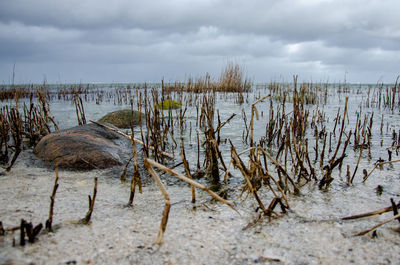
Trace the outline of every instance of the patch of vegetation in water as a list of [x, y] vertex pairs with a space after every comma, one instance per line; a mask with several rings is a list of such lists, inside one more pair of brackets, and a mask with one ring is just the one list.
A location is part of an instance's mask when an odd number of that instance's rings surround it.
[[179, 102], [172, 100], [165, 100], [163, 101], [159, 103], [158, 102], [158, 107], [165, 110], [168, 109], [178, 109], [182, 107], [182, 104]]

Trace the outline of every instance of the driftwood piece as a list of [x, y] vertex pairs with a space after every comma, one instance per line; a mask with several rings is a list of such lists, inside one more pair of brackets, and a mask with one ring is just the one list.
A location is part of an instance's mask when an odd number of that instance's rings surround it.
[[[341, 218], [340, 220], [351, 220], [356, 219], [373, 216], [375, 215], [379, 215], [393, 210], [394, 209], [393, 205], [388, 207], [374, 211], [369, 212], [355, 215]], [[399, 209], [400, 207], [400, 202], [396, 205], [397, 209]]]

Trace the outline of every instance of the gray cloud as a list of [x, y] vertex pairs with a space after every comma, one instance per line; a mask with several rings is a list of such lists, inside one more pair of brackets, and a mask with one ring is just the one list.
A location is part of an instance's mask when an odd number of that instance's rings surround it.
[[347, 70], [349, 81], [376, 82], [382, 75], [388, 83], [393, 81], [399, 73], [400, 57], [400, 20], [397, 13], [400, 3], [394, 0], [342, 0], [338, 1], [328, 0], [273, 1], [251, 0], [243, 1], [213, 0], [135, 1], [77, 0], [63, 1], [41, 0], [15, 0], [0, 2], [0, 81], [8, 83], [14, 62], [17, 67], [17, 82], [39, 82], [45, 74], [49, 82], [106, 81], [157, 81], [164, 77], [171, 80], [201, 75], [208, 71], [216, 77], [227, 60], [233, 60], [245, 65], [249, 76], [258, 81], [267, 81], [282, 76], [288, 79], [295, 73], [306, 79], [320, 79], [341, 80]]

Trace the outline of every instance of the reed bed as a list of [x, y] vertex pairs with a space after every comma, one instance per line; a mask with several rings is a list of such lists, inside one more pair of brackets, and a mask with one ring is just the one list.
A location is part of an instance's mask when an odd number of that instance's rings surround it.
[[45, 92], [38, 89], [37, 91], [38, 99], [38, 104], [33, 103], [33, 93], [29, 93], [29, 105], [24, 103], [22, 109], [18, 108], [18, 100], [15, 101], [15, 106], [5, 106], [0, 109], [0, 125], [1, 135], [0, 148], [1, 152], [0, 159], [1, 163], [6, 166], [6, 171], [10, 171], [20, 153], [26, 147], [33, 147], [38, 143], [41, 138], [51, 132], [53, 124], [54, 130], [58, 130], [58, 126], [51, 115], [47, 98]]
[[[132, 141], [132, 156], [122, 170], [121, 181], [125, 182], [129, 166], [133, 160], [128, 206], [132, 207], [136, 188], [141, 192], [142, 187], [141, 178], [151, 176], [157, 184], [165, 199], [165, 206], [156, 243], [161, 244], [166, 229], [170, 207], [169, 195], [160, 178], [160, 174], [169, 174], [191, 184], [191, 202], [196, 203], [195, 187], [200, 188], [235, 210], [234, 202], [227, 202], [229, 188], [255, 200], [259, 214], [245, 229], [249, 229], [264, 218], [282, 218], [290, 208], [291, 199], [302, 193], [302, 188], [308, 184], [328, 192], [345, 163], [347, 171], [346, 180], [336, 179], [349, 186], [358, 184], [361, 180], [366, 181], [377, 167], [398, 162], [391, 157], [398, 155], [400, 132], [392, 131], [392, 143], [388, 148], [388, 160], [378, 160], [373, 170], [360, 169], [360, 161], [371, 155], [374, 120], [378, 119], [374, 113], [375, 109], [386, 109], [392, 112], [400, 110], [400, 83], [389, 86], [380, 85], [367, 91], [367, 96], [355, 113], [349, 113], [349, 86], [340, 84], [331, 89], [329, 84], [299, 83], [296, 75], [291, 83], [272, 82], [259, 89], [258, 93], [251, 93], [252, 85], [238, 65], [228, 64], [218, 81], [213, 81], [210, 75], [194, 80], [190, 78], [185, 82], [161, 83], [156, 85], [118, 86], [112, 90], [86, 86], [76, 86], [64, 87], [58, 90], [38, 89], [34, 92], [27, 89], [0, 91], [0, 99], [6, 101], [14, 98], [15, 107], [7, 106], [0, 109], [1, 151], [0, 161], [10, 169], [24, 147], [24, 139], [32, 147], [45, 135], [51, 132], [51, 124], [57, 129], [49, 108], [49, 101], [56, 99], [74, 102], [78, 125], [86, 123], [84, 104], [89, 101], [99, 104], [105, 101], [118, 105], [130, 105], [132, 111], [136, 110], [144, 113], [144, 121], [137, 124], [141, 133], [136, 132], [132, 123], [130, 135], [121, 131], [116, 131]], [[241, 119], [234, 113], [222, 121], [216, 101], [218, 97], [222, 99], [229, 99], [239, 105], [247, 104], [247, 110], [243, 107], [241, 117], [244, 125], [241, 132], [243, 150], [239, 150], [238, 143], [224, 138], [222, 129], [234, 119]], [[332, 122], [322, 106], [328, 104], [330, 93], [335, 93], [342, 101]], [[264, 114], [260, 106], [264, 106], [268, 114], [261, 138], [254, 135], [255, 125]], [[97, 179], [95, 179], [93, 198], [89, 196], [89, 210], [82, 222], [88, 224], [93, 211], [97, 190]], [[57, 189], [57, 175], [51, 198], [50, 215], [45, 227], [51, 231], [55, 193]], [[192, 132], [196, 147], [190, 150], [197, 153], [197, 161], [187, 159], [185, 147], [192, 145]], [[161, 109], [165, 100], [175, 100], [183, 106], [178, 109]], [[24, 231], [28, 231], [33, 238], [38, 234], [25, 222], [21, 222], [21, 243]], [[20, 98], [29, 97], [29, 105], [24, 104], [22, 113], [18, 107]], [[221, 150], [227, 144], [230, 148], [230, 161], [226, 160]], [[188, 122], [187, 111], [191, 108], [195, 110], [195, 118]], [[241, 184], [234, 186], [229, 183], [232, 178], [242, 178]], [[397, 205], [392, 203], [391, 210], [395, 213], [391, 221], [398, 218]], [[207, 177], [200, 184], [192, 179], [203, 175]], [[355, 155], [356, 160], [347, 159], [350, 148]], [[382, 135], [384, 127], [384, 118], [382, 113], [380, 129]], [[106, 125], [90, 121], [114, 131]], [[38, 104], [33, 103], [36, 97]], [[174, 155], [179, 151], [179, 157]]]

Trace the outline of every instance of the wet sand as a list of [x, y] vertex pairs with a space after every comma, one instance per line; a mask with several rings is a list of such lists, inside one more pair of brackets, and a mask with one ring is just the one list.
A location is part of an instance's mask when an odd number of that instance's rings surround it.
[[[185, 184], [178, 184], [171, 176], [165, 175], [161, 178], [169, 184], [167, 189], [171, 197], [172, 205], [163, 245], [159, 246], [154, 244], [160, 223], [164, 202], [162, 195], [154, 183], [148, 180], [141, 194], [136, 194], [133, 207], [126, 207], [129, 197], [129, 183], [121, 183], [115, 170], [80, 172], [59, 170], [59, 186], [55, 201], [53, 225], [55, 229], [54, 233], [41, 232], [36, 242], [23, 247], [19, 246], [19, 230], [0, 237], [0, 264], [256, 264], [400, 264], [399, 223], [392, 222], [378, 229], [376, 238], [372, 238], [371, 233], [357, 238], [352, 235], [391, 217], [392, 213], [351, 221], [322, 221], [383, 208], [389, 206], [389, 197], [400, 198], [397, 190], [389, 185], [389, 180], [395, 181], [392, 171], [383, 170], [376, 174], [383, 178], [385, 192], [380, 196], [376, 195], [374, 182], [345, 187], [337, 180], [328, 192], [319, 191], [315, 183], [303, 188], [300, 196], [290, 196], [290, 211], [281, 217], [270, 221], [265, 217], [255, 225], [244, 230], [247, 225], [257, 219], [257, 204], [251, 196], [246, 200], [236, 191], [230, 192], [229, 200], [240, 212], [241, 216], [226, 206], [212, 200], [208, 193], [197, 191], [197, 202], [194, 208], [191, 202], [190, 188]], [[55, 172], [36, 161], [30, 152], [25, 151], [11, 171], [0, 176], [0, 218], [5, 228], [18, 226], [22, 217], [33, 224], [44, 223], [48, 217], [50, 197], [54, 182]], [[84, 217], [88, 206], [88, 195], [93, 193], [93, 179], [96, 175], [99, 179], [97, 197], [91, 223], [87, 225], [78, 225], [73, 222]], [[266, 205], [272, 198], [261, 197]], [[11, 246], [15, 238], [16, 246]]]

